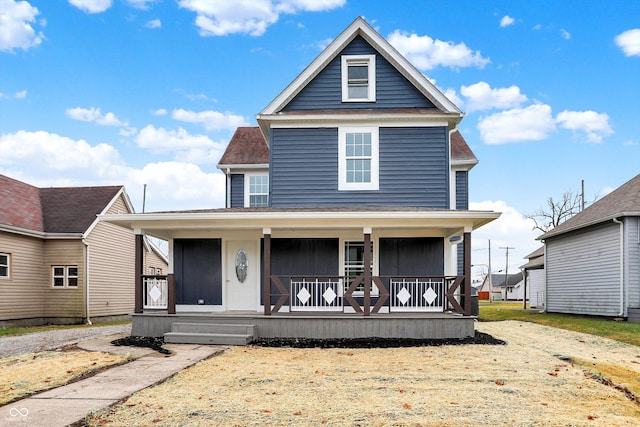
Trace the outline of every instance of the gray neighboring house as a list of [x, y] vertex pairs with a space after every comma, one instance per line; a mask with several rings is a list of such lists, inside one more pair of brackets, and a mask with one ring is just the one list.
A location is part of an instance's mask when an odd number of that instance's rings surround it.
[[627, 318], [631, 321], [640, 321], [640, 174], [578, 214], [540, 237], [545, 242], [546, 302], [546, 311], [553, 312]]
[[539, 308], [544, 307], [545, 283], [544, 256], [544, 246], [543, 245], [525, 257], [528, 261], [527, 263], [520, 267], [523, 271], [526, 289], [531, 308]]

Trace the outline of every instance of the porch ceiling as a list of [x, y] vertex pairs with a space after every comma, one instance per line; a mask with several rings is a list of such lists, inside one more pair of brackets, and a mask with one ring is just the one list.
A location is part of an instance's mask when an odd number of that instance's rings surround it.
[[127, 228], [163, 238], [171, 238], [174, 234], [189, 231], [205, 230], [210, 231], [257, 230], [269, 229], [273, 231], [298, 229], [317, 230], [336, 230], [369, 228], [389, 230], [438, 229], [443, 235], [448, 236], [461, 232], [470, 232], [498, 218], [501, 213], [490, 211], [471, 211], [437, 210], [422, 208], [366, 208], [308, 208], [218, 209], [203, 211], [190, 211], [132, 214], [100, 215], [100, 220]]

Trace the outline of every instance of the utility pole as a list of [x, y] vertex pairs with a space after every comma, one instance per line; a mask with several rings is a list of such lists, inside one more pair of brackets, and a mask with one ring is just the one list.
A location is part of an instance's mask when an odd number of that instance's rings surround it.
[[492, 277], [491, 256], [491, 242], [489, 238], [488, 243], [488, 258], [489, 256], [488, 264], [489, 284], [489, 288], [490, 292], [489, 297], [489, 303], [493, 302], [493, 298]]
[[508, 247], [501, 247], [501, 249], [505, 249], [506, 251], [506, 258], [505, 277], [505, 283], [504, 281], [505, 287], [505, 295], [504, 299], [505, 303], [507, 300], [507, 296], [508, 274], [508, 268], [509, 250], [511, 249], [515, 249], [514, 247], [510, 247], [506, 246]]

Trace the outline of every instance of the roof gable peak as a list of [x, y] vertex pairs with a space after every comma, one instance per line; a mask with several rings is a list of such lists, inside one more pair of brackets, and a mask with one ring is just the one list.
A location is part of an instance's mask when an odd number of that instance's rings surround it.
[[382, 56], [406, 78], [427, 98], [439, 109], [445, 113], [462, 114], [456, 105], [452, 102], [403, 56], [382, 36], [365, 21], [363, 17], [358, 17], [319, 54], [290, 84], [259, 113], [257, 117], [260, 123], [262, 117], [278, 113], [352, 41], [359, 35], [366, 41]]

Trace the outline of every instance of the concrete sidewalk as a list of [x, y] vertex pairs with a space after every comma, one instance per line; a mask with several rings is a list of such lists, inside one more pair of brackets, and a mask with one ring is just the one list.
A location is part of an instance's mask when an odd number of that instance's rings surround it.
[[119, 347], [111, 345], [109, 341], [118, 338], [113, 336], [79, 343], [79, 347], [92, 351], [101, 351], [113, 353], [131, 353], [136, 359], [128, 363], [107, 370], [89, 378], [17, 401], [0, 408], [0, 426], [13, 426], [48, 427], [67, 426], [82, 420], [88, 412], [104, 408], [125, 398], [138, 391], [163, 381], [178, 372], [202, 360], [224, 351], [224, 347], [192, 344], [168, 344], [163, 347], [172, 351], [172, 355], [166, 356], [152, 350], [133, 347]]

